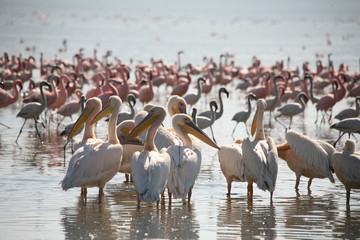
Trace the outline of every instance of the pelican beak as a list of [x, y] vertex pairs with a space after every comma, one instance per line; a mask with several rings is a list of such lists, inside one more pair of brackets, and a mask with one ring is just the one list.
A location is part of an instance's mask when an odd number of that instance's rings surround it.
[[186, 115], [186, 106], [185, 108], [181, 107], [178, 107], [175, 106], [171, 107], [172, 111], [172, 115], [178, 114], [181, 113], [185, 113]]
[[212, 140], [208, 137], [206, 133], [205, 133], [197, 126], [191, 121], [189, 122], [188, 122], [184, 125], [182, 127], [187, 133], [191, 134], [200, 140], [212, 147], [217, 148], [215, 149], [220, 149], [220, 147]]
[[286, 142], [287, 143], [281, 144], [283, 145], [278, 145], [277, 147], [277, 151], [285, 151], [291, 149], [290, 145]]
[[92, 120], [90, 124], [91, 125], [95, 124], [97, 122], [103, 118], [109, 115], [114, 111], [113, 106], [108, 103], [108, 104], [104, 106], [104, 107]]
[[255, 134], [257, 126], [256, 122], [258, 115], [258, 109], [257, 109], [253, 118], [251, 129], [251, 135], [253, 136]]
[[155, 115], [150, 113], [133, 129], [125, 139], [125, 142], [131, 139], [133, 139], [135, 138], [152, 126], [153, 123], [157, 120], [158, 116], [159, 115]]
[[79, 131], [86, 121], [89, 116], [93, 110], [93, 108], [85, 107], [84, 110], [79, 117], [72, 128], [68, 136], [67, 141], [68, 141]]

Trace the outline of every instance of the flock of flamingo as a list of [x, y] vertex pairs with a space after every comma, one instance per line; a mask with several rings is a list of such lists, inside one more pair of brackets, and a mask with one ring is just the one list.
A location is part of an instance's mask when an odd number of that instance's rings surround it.
[[[350, 73], [346, 65], [342, 64], [336, 69], [329, 53], [327, 65], [317, 60], [316, 71], [311, 70], [308, 62], [294, 69], [284, 65], [282, 60], [271, 66], [263, 66], [258, 58], [254, 57], [249, 67], [243, 68], [236, 66], [232, 54], [221, 54], [219, 64], [211, 58], [204, 57], [202, 66], [182, 65], [180, 59], [182, 51], [178, 52], [176, 64], [168, 64], [161, 60], [151, 59], [151, 63], [126, 64], [116, 57], [110, 61], [111, 51], [106, 52], [102, 59], [98, 59], [95, 50], [93, 57], [85, 57], [81, 48], [71, 62], [57, 58], [46, 61], [41, 53], [39, 64], [33, 56], [26, 58], [10, 56], [6, 52], [0, 59], [1, 75], [0, 108], [5, 108], [21, 99], [23, 103], [16, 117], [24, 118], [24, 122], [15, 141], [17, 142], [28, 119], [33, 119], [37, 135], [41, 139], [38, 123], [47, 128], [54, 122], [65, 129], [60, 134], [67, 137], [67, 143], [83, 130], [82, 140], [73, 144], [73, 154], [69, 160], [67, 172], [60, 184], [64, 190], [76, 187], [81, 187], [81, 196], [86, 198], [88, 187], [99, 187], [99, 203], [103, 198], [105, 185], [119, 172], [124, 173], [127, 181], [133, 181], [137, 196], [138, 208], [141, 202], [158, 202], [164, 199], [164, 191], [168, 190], [168, 200], [170, 205], [173, 198], [181, 198], [184, 204], [190, 203], [193, 187], [201, 168], [202, 157], [201, 150], [202, 142], [216, 149], [222, 172], [227, 182], [227, 195], [231, 194], [232, 181], [248, 182], [247, 193], [249, 202], [253, 200], [253, 182], [262, 190], [269, 191], [271, 203], [276, 184], [279, 158], [284, 159], [296, 176], [295, 190], [298, 190], [301, 175], [308, 178], [308, 190], [314, 178], [327, 178], [334, 183], [334, 172], [346, 188], [346, 202], [349, 206], [351, 189], [360, 189], [360, 153], [355, 150], [356, 141], [349, 138], [356, 133], [360, 133], [360, 72]], [[236, 122], [231, 136], [236, 133], [236, 128], [240, 122], [244, 123], [248, 137], [220, 147], [211, 128], [212, 136], [208, 136], [203, 130], [212, 126], [215, 121], [222, 117], [224, 109], [222, 98], [237, 90], [245, 94], [248, 108], [235, 114], [231, 120]], [[339, 132], [339, 137], [331, 144], [322, 140], [312, 139], [300, 132], [291, 129], [292, 118], [310, 107], [316, 108], [317, 114], [316, 124], [328, 125]], [[265, 116], [269, 116], [267, 128], [275, 128], [273, 119], [285, 128], [287, 142], [278, 144], [266, 133]], [[108, 122], [107, 140], [96, 138], [95, 124], [105, 117]], [[333, 115], [332, 107], [344, 98], [356, 105]], [[335, 150], [336, 143], [347, 132], [349, 137], [340, 151]], [[256, 101], [256, 109], [249, 132], [247, 122], [252, 114], [252, 100]], [[63, 127], [63, 119], [78, 115], [77, 120]], [[209, 107], [207, 111], [199, 112], [197, 107], [202, 100]], [[164, 119], [170, 115], [173, 126], [164, 126]], [[208, 102], [208, 95], [218, 93], [218, 99]], [[40, 78], [34, 79], [33, 69], [39, 70]], [[160, 98], [165, 99], [166, 104], [155, 104]], [[125, 102], [131, 112], [121, 110]], [[135, 107], [137, 100], [143, 104], [141, 109]], [[289, 118], [289, 125], [283, 123], [284, 117]], [[197, 88], [196, 93], [190, 93], [193, 85]], [[29, 88], [23, 89], [25, 82]], [[313, 105], [306, 104], [310, 100]]]

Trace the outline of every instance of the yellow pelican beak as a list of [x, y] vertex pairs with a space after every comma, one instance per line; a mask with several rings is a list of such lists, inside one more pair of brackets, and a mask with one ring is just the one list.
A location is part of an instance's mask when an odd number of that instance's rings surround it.
[[257, 121], [258, 113], [259, 110], [257, 109], [253, 118], [251, 129], [251, 135], [253, 136], [256, 131], [257, 126], [256, 121]]
[[186, 124], [181, 127], [188, 133], [191, 134], [200, 140], [212, 147], [217, 148], [215, 149], [220, 149], [220, 147], [212, 140], [197, 126], [191, 121], [192, 122], [186, 122]]
[[135, 138], [152, 126], [153, 123], [158, 119], [159, 115], [154, 115], [156, 114], [149, 113], [137, 126], [133, 129], [125, 139], [125, 143], [128, 140]]
[[91, 113], [93, 111], [93, 107], [85, 107], [84, 110], [79, 117], [72, 128], [68, 136], [67, 141], [69, 141], [81, 128], [84, 124]]
[[108, 103], [108, 104], [104, 106], [104, 107], [93, 119], [90, 124], [91, 125], [95, 124], [97, 122], [103, 118], [109, 115], [113, 112], [114, 108], [113, 106]]

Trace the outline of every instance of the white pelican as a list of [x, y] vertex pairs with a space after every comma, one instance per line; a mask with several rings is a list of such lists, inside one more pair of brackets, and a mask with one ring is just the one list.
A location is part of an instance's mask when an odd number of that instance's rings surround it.
[[[85, 126], [82, 140], [76, 144], [75, 143], [74, 149], [75, 151], [80, 148], [86, 145], [94, 145], [101, 144], [105, 141], [96, 138], [95, 133], [94, 126], [90, 124], [93, 118], [100, 112], [102, 107], [102, 103], [100, 99], [96, 97], [95, 97], [88, 99], [85, 104], [85, 107], [83, 111], [73, 126], [68, 136], [67, 140], [68, 142], [80, 131], [84, 124], [85, 124]], [[65, 145], [66, 146], [67, 142]]]
[[337, 152], [332, 156], [335, 173], [340, 181], [344, 184], [346, 191], [346, 204], [349, 205], [350, 201], [350, 193], [351, 189], [360, 189], [360, 152], [355, 152], [355, 141], [349, 138], [345, 143], [345, 145], [342, 152]]
[[165, 118], [166, 112], [164, 108], [160, 106], [155, 106], [150, 110], [148, 114], [131, 132], [126, 138], [125, 141], [136, 137], [149, 128], [143, 152], [134, 152], [131, 163], [131, 172], [137, 194], [138, 207], [140, 207], [140, 201], [151, 202], [157, 201], [159, 204], [159, 196], [164, 190], [170, 169], [171, 160], [169, 154], [164, 151], [159, 152], [155, 146], [155, 134]]
[[25, 119], [25, 120], [20, 130], [15, 142], [17, 143], [17, 141], [27, 120], [31, 118], [34, 119], [36, 132], [37, 132], [38, 137], [41, 138], [37, 127], [38, 119], [40, 115], [45, 109], [47, 105], [47, 101], [44, 92], [43, 88], [46, 86], [50, 89], [48, 90], [51, 91], [51, 86], [49, 83], [45, 82], [41, 82], [40, 84], [41, 100], [41, 104], [37, 102], [31, 102], [24, 105], [21, 109], [17, 115], [17, 117], [20, 117]]
[[109, 103], [94, 117], [90, 124], [93, 124], [102, 118], [112, 113], [111, 117], [108, 124], [108, 138], [107, 142], [95, 145], [85, 145], [76, 151], [70, 160], [67, 172], [64, 178], [61, 182], [63, 190], [67, 190], [74, 187], [82, 187], [82, 193], [86, 198], [87, 188], [90, 187], [99, 187], [99, 203], [100, 203], [104, 194], [103, 189], [106, 183], [112, 179], [116, 174], [120, 167], [123, 149], [116, 135], [116, 124], [117, 118], [121, 105], [121, 99], [117, 96], [111, 96], [109, 99]]
[[218, 152], [218, 158], [220, 163], [220, 167], [222, 172], [226, 179], [227, 183], [227, 196], [230, 196], [231, 192], [231, 186], [233, 181], [240, 182], [244, 182], [246, 181], [244, 173], [244, 169], [243, 156], [241, 144], [237, 143], [233, 143], [225, 146], [221, 146]]
[[335, 129], [339, 131], [339, 138], [334, 142], [333, 146], [335, 147], [337, 142], [338, 142], [345, 133], [348, 133], [350, 139], [350, 134], [356, 133], [360, 133], [360, 118], [347, 118], [331, 125], [330, 127], [331, 129]]
[[275, 120], [277, 121], [287, 130], [286, 126], [284, 126], [281, 122], [277, 120], [278, 117], [283, 116], [290, 117], [289, 129], [291, 128], [292, 120], [293, 116], [294, 116], [301, 113], [305, 110], [305, 106], [306, 102], [308, 99], [304, 92], [302, 92], [298, 94], [297, 98], [299, 102], [289, 103], [285, 105], [284, 105], [277, 109], [280, 113], [276, 116], [275, 115]]
[[272, 203], [272, 198], [275, 187], [278, 169], [277, 161], [278, 157], [277, 150], [274, 142], [271, 137], [265, 137], [263, 119], [264, 111], [266, 107], [266, 103], [264, 99], [259, 99], [257, 102], [257, 109], [252, 124], [251, 132], [252, 136], [256, 130], [256, 133], [254, 139], [247, 138], [242, 142], [243, 160], [245, 168], [245, 177], [248, 183], [248, 196], [251, 201], [253, 197], [253, 182], [255, 182], [260, 189], [270, 191], [270, 200]]
[[334, 179], [332, 173], [332, 165], [331, 158], [335, 150], [332, 146], [324, 141], [314, 140], [296, 131], [292, 130], [287, 130], [286, 135], [287, 143], [277, 146], [278, 152], [279, 157], [285, 160], [290, 169], [296, 174], [296, 181], [295, 188], [297, 191], [300, 181], [300, 177], [304, 176], [309, 178], [308, 185], [308, 190], [310, 190], [311, 183], [313, 178], [328, 178], [334, 184]]
[[188, 94], [184, 96], [184, 99], [186, 102], [190, 107], [190, 108], [197, 103], [201, 96], [202, 90], [201, 82], [205, 83], [206, 82], [204, 78], [200, 77], [197, 80], [197, 94], [191, 93]]
[[186, 113], [187, 104], [185, 100], [181, 97], [177, 95], [174, 95], [170, 96], [167, 102], [167, 107], [168, 113], [169, 113], [171, 117], [175, 114], [180, 113]]
[[[123, 144], [123, 152], [121, 165], [119, 171], [120, 172], [125, 174], [126, 181], [124, 182], [129, 182], [129, 174], [131, 174], [131, 159], [133, 154], [137, 151], [143, 151], [144, 147], [139, 140], [138, 142], [126, 143]], [[120, 123], [117, 127], [117, 135], [119, 139], [123, 139], [124, 138], [134, 129], [136, 125], [134, 120], [124, 120], [124, 121]]]
[[246, 125], [246, 123], [249, 118], [251, 114], [251, 100], [255, 100], [257, 99], [255, 95], [251, 93], [249, 93], [247, 99], [247, 109], [246, 111], [242, 111], [235, 113], [235, 114], [232, 119], [232, 121], [235, 121], [236, 123], [232, 132], [232, 137], [233, 137], [235, 130], [237, 126], [240, 122], [244, 122], [246, 131], [249, 136], [249, 133]]
[[193, 148], [192, 141], [188, 134], [189, 133], [211, 146], [215, 148], [219, 149], [216, 143], [211, 140], [203, 131], [192, 122], [192, 118], [185, 114], [175, 114], [172, 119], [172, 124], [175, 131], [182, 141], [184, 146], [171, 146], [165, 151], [171, 156], [171, 167], [167, 182], [167, 186], [169, 194], [169, 202], [171, 205], [171, 198], [172, 194], [176, 198], [182, 198], [184, 204], [185, 202], [186, 195], [188, 195], [188, 204], [190, 202], [192, 191], [195, 181], [199, 173], [202, 159], [200, 150]]

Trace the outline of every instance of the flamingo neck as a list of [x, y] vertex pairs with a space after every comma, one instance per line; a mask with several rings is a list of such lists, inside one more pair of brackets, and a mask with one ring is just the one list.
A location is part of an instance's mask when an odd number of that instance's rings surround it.
[[43, 84], [40, 88], [41, 98], [41, 108], [44, 109], [45, 109], [45, 108], [47, 105], [47, 100], [45, 96], [43, 88], [44, 86]]
[[216, 116], [216, 120], [220, 118], [222, 116], [223, 112], [223, 103], [221, 95], [221, 92], [219, 92], [219, 101], [220, 105], [219, 110], [218, 112], [215, 112]]

